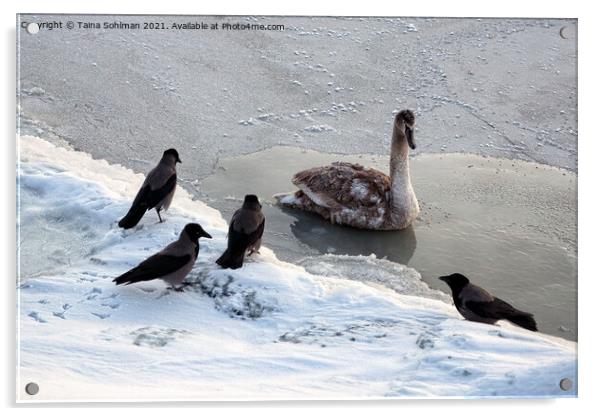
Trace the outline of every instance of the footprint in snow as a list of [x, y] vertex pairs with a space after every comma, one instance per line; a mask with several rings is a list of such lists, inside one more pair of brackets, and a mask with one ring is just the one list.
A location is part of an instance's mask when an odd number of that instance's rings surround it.
[[106, 265], [109, 264], [105, 261], [97, 257], [92, 257], [88, 260], [93, 263], [99, 265]]
[[120, 307], [121, 303], [117, 301], [109, 301], [101, 303], [101, 306], [108, 307], [112, 309], [116, 309]]
[[491, 335], [496, 336], [503, 338], [505, 338], [505, 335], [499, 330], [491, 330], [487, 332], [489, 333], [487, 334]]
[[99, 288], [94, 287], [87, 295], [86, 300], [93, 300], [97, 298], [99, 294], [103, 293], [101, 292], [103, 291]]
[[508, 379], [507, 382], [509, 385], [513, 385], [514, 384], [516, 380], [516, 376], [514, 373], [510, 372], [506, 373], [503, 375]]
[[118, 292], [114, 292], [108, 296], [103, 298], [104, 299], [111, 299], [115, 298], [119, 296], [119, 293]]
[[108, 307], [112, 309], [116, 309], [120, 307], [121, 303], [118, 299], [117, 299], [119, 295], [116, 291], [108, 296], [100, 298], [104, 301], [101, 304], [101, 306]]
[[452, 334], [450, 340], [452, 344], [459, 348], [464, 348], [468, 342], [468, 338], [464, 335], [460, 334]]
[[452, 373], [454, 376], [459, 377], [470, 377], [476, 375], [479, 373], [471, 369], [461, 368], [456, 368]]
[[92, 312], [91, 313], [91, 314], [103, 320], [110, 317], [111, 315], [110, 313]]
[[62, 305], [62, 311], [57, 312], [53, 312], [53, 316], [63, 319], [66, 319], [65, 314], [65, 313], [73, 306], [67, 303]]
[[426, 332], [419, 335], [416, 341], [416, 345], [421, 349], [431, 349], [435, 347], [435, 342], [433, 333]]
[[47, 321], [42, 318], [37, 312], [33, 311], [27, 315], [36, 321], [40, 323], [47, 323]]
[[129, 333], [134, 337], [133, 344], [137, 346], [156, 347], [163, 347], [180, 337], [188, 333], [188, 331], [170, 328], [154, 327], [143, 327]]
[[170, 295], [171, 291], [166, 289], [157, 296], [156, 299], [161, 299], [163, 297]]

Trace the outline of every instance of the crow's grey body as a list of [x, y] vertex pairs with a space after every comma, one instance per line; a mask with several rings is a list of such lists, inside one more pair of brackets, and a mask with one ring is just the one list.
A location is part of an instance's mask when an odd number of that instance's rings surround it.
[[467, 320], [489, 324], [494, 324], [500, 320], [507, 320], [526, 329], [533, 331], [537, 331], [537, 325], [532, 314], [518, 310], [506, 302], [492, 295], [484, 289], [469, 282], [466, 277], [458, 273], [455, 273], [451, 275], [438, 278], [446, 283], [451, 287], [454, 304], [461, 315]]
[[181, 162], [178, 153], [173, 148], [165, 151], [162, 158], [156, 167], [149, 172], [134, 200], [130, 209], [124, 218], [119, 221], [119, 226], [126, 229], [136, 226], [146, 211], [155, 208], [161, 222], [163, 222], [159, 211], [168, 209], [175, 193], [177, 180], [176, 163]]
[[[163, 188], [167, 184], [169, 183], [172, 177], [177, 180], [177, 174], [175, 164], [160, 162], [157, 167], [152, 170], [145, 181], [150, 188], [151, 192], [156, 192]], [[168, 186], [172, 190], [168, 190], [164, 198], [160, 200], [158, 204], [154, 207], [157, 211], [164, 210], [166, 211], [170, 206], [176, 189], [175, 183], [174, 186]]]
[[484, 317], [478, 315], [466, 306], [466, 302], [472, 301], [473, 302], [493, 302], [495, 298], [483, 289], [470, 283], [469, 283], [458, 293], [459, 304], [455, 304], [457, 309], [465, 319], [473, 321], [491, 324], [495, 324], [498, 319]]
[[244, 257], [247, 252], [250, 254], [258, 251], [261, 246], [261, 242], [265, 223], [265, 219], [261, 209], [261, 205], [255, 195], [247, 195], [242, 207], [234, 213], [230, 223], [228, 235], [228, 246], [226, 250], [216, 262], [221, 267], [234, 269], [242, 267], [244, 261]]
[[199, 238], [204, 237], [211, 238], [211, 236], [203, 230], [201, 226], [197, 224], [188, 224], [180, 234], [178, 240], [169, 244], [162, 250], [147, 259], [134, 268], [113, 280], [117, 284], [129, 284], [157, 279], [161, 279], [174, 286], [181, 284], [192, 269], [198, 256], [199, 248]]

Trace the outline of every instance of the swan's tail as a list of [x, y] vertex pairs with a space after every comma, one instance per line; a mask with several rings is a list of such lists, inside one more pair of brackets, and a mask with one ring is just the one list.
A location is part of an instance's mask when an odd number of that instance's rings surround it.
[[281, 193], [273, 195], [277, 202], [277, 204], [290, 207], [300, 207], [300, 199], [298, 194], [303, 192], [301, 191], [297, 191], [295, 192]]
[[273, 196], [277, 201], [277, 204], [285, 207], [318, 214], [327, 220], [334, 222], [332, 218], [332, 210], [324, 207], [317, 204], [301, 190], [299, 190], [293, 193], [289, 193], [277, 194]]

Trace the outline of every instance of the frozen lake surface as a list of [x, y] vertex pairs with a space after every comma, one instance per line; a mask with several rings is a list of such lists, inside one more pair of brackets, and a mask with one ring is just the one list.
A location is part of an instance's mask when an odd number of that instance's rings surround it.
[[[242, 22], [285, 25], [285, 31], [182, 31], [64, 30], [42, 31], [32, 36], [20, 30], [20, 58], [22, 132], [61, 137], [98, 158], [124, 164], [145, 173], [168, 145], [178, 148], [185, 158], [180, 170], [184, 185], [211, 174], [219, 157], [246, 154], [278, 145], [291, 145], [331, 153], [360, 154], [388, 154], [392, 118], [399, 109], [409, 108], [416, 111], [418, 151], [428, 153], [463, 152], [533, 161], [576, 170], [577, 129], [576, 20], [489, 19], [320, 18], [235, 18], [202, 17], [203, 22]], [[100, 16], [69, 17], [73, 20], [94, 21], [116, 20]], [[158, 21], [188, 23], [190, 17], [159, 17]], [[23, 16], [22, 20], [53, 20], [52, 16], [37, 17]], [[131, 15], [127, 20], [141, 22], [149, 18]], [[563, 26], [565, 38], [558, 35]]]

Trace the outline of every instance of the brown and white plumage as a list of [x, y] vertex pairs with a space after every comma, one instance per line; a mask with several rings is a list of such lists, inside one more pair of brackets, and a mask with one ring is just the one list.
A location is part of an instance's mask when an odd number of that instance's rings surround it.
[[412, 187], [409, 174], [409, 149], [415, 147], [413, 139], [414, 116], [411, 111], [405, 110], [398, 113], [395, 118], [391, 148], [390, 175], [356, 164], [340, 162], [335, 162], [328, 166], [312, 168], [296, 173], [291, 182], [300, 189], [294, 193], [274, 195], [281, 205], [316, 213], [333, 223], [360, 228], [379, 230], [391, 230], [407, 228], [419, 213], [419, 206]]

